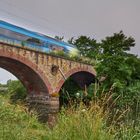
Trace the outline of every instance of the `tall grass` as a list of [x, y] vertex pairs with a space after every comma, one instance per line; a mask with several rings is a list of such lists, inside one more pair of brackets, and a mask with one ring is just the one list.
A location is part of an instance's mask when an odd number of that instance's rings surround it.
[[116, 107], [116, 101], [120, 99], [119, 98], [113, 99], [114, 94], [110, 92], [102, 95], [100, 98], [96, 97], [92, 100], [88, 106], [88, 107], [81, 102], [78, 106], [73, 105], [73, 106], [67, 109], [62, 109], [61, 113], [59, 115], [58, 122], [51, 132], [50, 130], [47, 137], [48, 139], [57, 140], [57, 139], [64, 140], [140, 140], [140, 116], [138, 116], [139, 112], [136, 112], [137, 116], [137, 124], [135, 124], [135, 120], [133, 119], [133, 115], [132, 110], [128, 107], [122, 110]]
[[47, 124], [40, 124], [37, 119], [37, 116], [33, 113], [29, 113], [25, 107], [17, 105], [11, 105], [8, 100], [0, 96], [0, 140], [140, 140], [140, 124], [139, 120], [134, 126], [134, 120], [127, 116], [129, 114], [129, 110], [119, 111], [113, 109], [112, 105], [116, 103], [114, 101], [110, 103], [112, 95], [106, 95], [101, 99], [96, 99], [90, 103], [88, 107], [81, 103], [77, 106], [72, 106], [66, 109], [62, 108], [58, 116], [56, 125], [52, 128], [49, 128]]
[[82, 103], [78, 108], [72, 107], [66, 110], [65, 109], [62, 111], [61, 112], [58, 119], [58, 122], [51, 132], [49, 133], [48, 138], [52, 139], [53, 140], [59, 140], [57, 139], [64, 140], [108, 140], [113, 139], [113, 136], [110, 132], [109, 134], [109, 130], [107, 127], [106, 122], [104, 118], [106, 117], [106, 114], [104, 114], [102, 109], [97, 105], [92, 106], [92, 107], [87, 109]]
[[0, 140], [40, 140], [42, 135], [46, 133], [46, 129], [44, 129], [44, 126], [38, 122], [36, 116], [33, 114], [31, 114], [27, 113], [27, 109], [24, 107], [23, 107], [16, 105], [11, 105], [8, 101], [8, 100], [0, 96]]

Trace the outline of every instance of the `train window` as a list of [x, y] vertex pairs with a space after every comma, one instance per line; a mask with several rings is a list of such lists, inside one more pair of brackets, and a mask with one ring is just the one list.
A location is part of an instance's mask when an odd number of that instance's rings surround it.
[[29, 37], [22, 34], [17, 33], [3, 28], [0, 28], [0, 34], [4, 35], [11, 38], [23, 41], [29, 38]]
[[51, 50], [56, 51], [63, 51], [64, 49], [64, 47], [58, 46], [53, 44], [49, 44], [49, 46], [48, 46]]
[[25, 41], [33, 43], [40, 45], [44, 44], [38, 39], [34, 38], [29, 38]]

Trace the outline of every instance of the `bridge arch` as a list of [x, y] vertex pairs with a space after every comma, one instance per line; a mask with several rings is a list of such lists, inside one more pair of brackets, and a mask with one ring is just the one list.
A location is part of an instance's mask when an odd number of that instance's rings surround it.
[[10, 72], [14, 75], [20, 80], [27, 90], [27, 91], [30, 95], [35, 94], [43, 94], [47, 95], [51, 93], [52, 91], [51, 85], [48, 80], [44, 73], [43, 72], [37, 65], [33, 63], [28, 59], [20, 55], [14, 54], [15, 53], [10, 53], [10, 51], [0, 51], [0, 67]]
[[65, 77], [66, 79], [62, 78], [58, 83], [58, 85], [56, 89], [56, 93], [60, 93], [58, 92], [62, 89], [61, 88], [65, 82], [66, 80], [67, 79], [70, 77], [74, 79], [77, 84], [82, 88], [80, 89], [84, 89], [86, 84], [86, 86], [87, 86], [96, 81], [95, 80], [96, 73], [94, 69], [90, 69], [78, 67], [73, 69], [71, 69], [67, 74], [66, 72]]

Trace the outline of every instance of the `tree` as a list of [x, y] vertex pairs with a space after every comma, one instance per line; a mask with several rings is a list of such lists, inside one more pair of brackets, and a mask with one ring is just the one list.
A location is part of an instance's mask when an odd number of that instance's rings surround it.
[[63, 41], [64, 37], [65, 36], [59, 37], [61, 36], [55, 36], [55, 39], [62, 41]]
[[102, 53], [100, 53], [100, 57], [97, 58], [99, 58], [98, 63], [96, 66], [97, 74], [100, 80], [101, 77], [105, 77], [105, 79], [101, 84], [102, 88], [108, 91], [111, 89], [113, 93], [117, 94], [116, 95], [116, 96], [120, 96], [120, 98], [117, 102], [119, 106], [124, 106], [129, 105], [134, 107], [132, 108], [136, 108], [135, 103], [140, 101], [140, 59], [136, 56], [134, 54], [130, 54], [130, 52], [131, 48], [135, 46], [135, 41], [132, 37], [128, 37], [124, 35], [125, 34], [121, 31], [118, 33], [113, 34], [113, 36], [107, 37], [103, 40], [101, 41], [100, 46]]
[[103, 51], [103, 54], [111, 56], [114, 55], [123, 55], [128, 53], [125, 51], [130, 51], [131, 47], [134, 47], [135, 45], [135, 40], [131, 37], [126, 37], [122, 31], [118, 32], [120, 33], [114, 33], [114, 35], [109, 37], [107, 37], [103, 40], [101, 42], [101, 47]]
[[100, 56], [100, 60], [97, 66], [97, 70], [99, 78], [100, 77], [104, 76], [106, 77], [106, 81], [105, 79], [104, 83], [108, 88], [112, 85], [114, 84], [115, 87], [120, 86], [120, 88], [123, 88], [124, 85], [127, 85], [128, 81], [131, 80], [131, 76], [133, 68], [132, 67], [129, 63], [127, 63], [130, 58], [135, 57], [136, 60], [137, 58], [133, 55], [128, 53], [132, 46], [133, 48], [135, 44], [135, 40], [131, 37], [126, 37], [121, 30], [119, 33], [115, 33], [113, 36], [107, 37], [103, 40], [101, 41], [100, 46], [102, 50], [102, 52]]
[[99, 92], [103, 90], [107, 91], [107, 92], [111, 90], [111, 92], [116, 94], [116, 96], [120, 96], [120, 100], [118, 102], [119, 105], [125, 106], [126, 104], [133, 105], [136, 100], [138, 101], [140, 96], [140, 59], [136, 56], [135, 55], [130, 53], [131, 48], [135, 46], [135, 42], [134, 38], [130, 37], [128, 37], [122, 32], [124, 31], [119, 31], [121, 32], [115, 33], [111, 36], [109, 36], [99, 42], [92, 38], [84, 36], [81, 36], [76, 39], [72, 37], [68, 42], [76, 46], [79, 50], [82, 57], [82, 58], [87, 57], [91, 59], [92, 62], [92, 60], [96, 61], [94, 67], [94, 69], [95, 67], [97, 72], [97, 76], [100, 82], [100, 85]]
[[103, 90], [108, 91], [113, 90], [111, 91], [117, 95], [115, 96], [121, 96], [120, 102], [119, 103], [120, 105], [133, 104], [133, 103], [135, 99], [139, 99], [140, 95], [139, 88], [140, 90], [140, 83], [139, 85], [140, 77], [140, 59], [136, 56], [134, 54], [130, 54], [130, 52], [131, 48], [135, 46], [135, 40], [131, 37], [127, 37], [121, 30], [119, 33], [115, 33], [111, 36], [109, 36], [104, 39], [99, 43], [94, 39], [89, 38], [91, 37], [82, 36], [77, 39], [70, 41], [72, 42], [76, 45], [78, 49], [79, 49], [82, 56], [88, 57], [91, 59], [95, 59], [96, 61], [96, 65], [95, 67], [97, 72], [97, 76], [100, 82], [100, 79], [104, 79], [100, 84], [100, 90]]
[[90, 37], [82, 36], [78, 37], [80, 38], [74, 40], [73, 43], [76, 47], [77, 45], [77, 47], [80, 51], [81, 56], [88, 57], [93, 59], [97, 59], [98, 57], [98, 55], [100, 52], [99, 42], [98, 44], [95, 39], [91, 39]]

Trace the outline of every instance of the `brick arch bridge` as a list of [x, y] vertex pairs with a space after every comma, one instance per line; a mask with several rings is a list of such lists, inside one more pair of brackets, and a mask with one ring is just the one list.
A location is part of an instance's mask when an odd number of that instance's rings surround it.
[[7, 70], [17, 77], [23, 84], [27, 90], [29, 94], [28, 95], [28, 101], [29, 105], [31, 108], [35, 106], [36, 105], [38, 109], [37, 110], [40, 115], [40, 119], [45, 121], [47, 120], [51, 122], [53, 119], [53, 113], [55, 114], [59, 109], [59, 101], [58, 97], [52, 97], [53, 94], [59, 92], [66, 79], [71, 76], [79, 85], [83, 89], [85, 85], [89, 85], [90, 83], [94, 82], [96, 73], [93, 67], [93, 66], [79, 62], [77, 62], [59, 57], [58, 57], [51, 55], [26, 48], [5, 44], [7, 43], [0, 43], [0, 67], [3, 68]]

